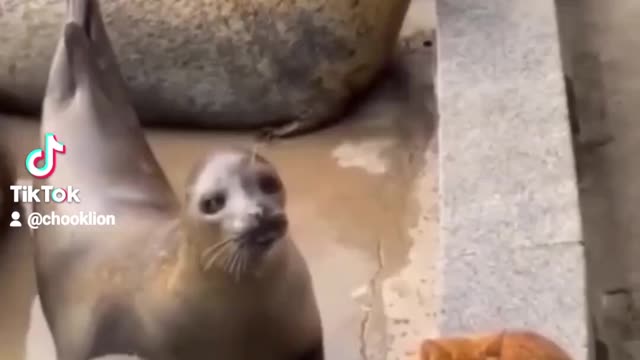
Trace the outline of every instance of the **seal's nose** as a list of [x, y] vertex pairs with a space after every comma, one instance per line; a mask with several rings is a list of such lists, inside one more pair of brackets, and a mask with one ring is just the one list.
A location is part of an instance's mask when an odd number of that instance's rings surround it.
[[284, 214], [274, 214], [270, 215], [266, 214], [257, 219], [255, 228], [251, 230], [251, 232], [247, 239], [249, 243], [262, 247], [266, 247], [272, 244], [281, 238], [286, 234], [288, 226], [288, 220]]
[[281, 234], [285, 232], [288, 224], [286, 217], [282, 215], [273, 215], [268, 217], [263, 217], [261, 220], [261, 225], [259, 225], [263, 230], [265, 232], [269, 232]]

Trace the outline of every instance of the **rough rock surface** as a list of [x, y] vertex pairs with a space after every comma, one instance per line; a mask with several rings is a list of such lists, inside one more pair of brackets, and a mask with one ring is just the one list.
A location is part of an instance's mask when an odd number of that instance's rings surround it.
[[[300, 119], [309, 122], [322, 122], [338, 115], [353, 96], [367, 87], [384, 64], [395, 44], [409, 0], [290, 0], [192, 0], [188, 1], [128, 0], [113, 0], [100, 2], [105, 22], [138, 110], [145, 124], [194, 125], [216, 128], [252, 128], [267, 125], [277, 125]], [[0, 109], [36, 110], [41, 102], [49, 65], [62, 22], [66, 0], [0, 0], [0, 39], [3, 51], [0, 57]]]

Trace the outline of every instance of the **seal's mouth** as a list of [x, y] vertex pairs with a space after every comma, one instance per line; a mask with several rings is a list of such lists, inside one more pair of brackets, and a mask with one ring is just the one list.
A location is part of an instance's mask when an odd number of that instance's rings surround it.
[[240, 276], [247, 271], [253, 260], [256, 260], [263, 256], [280, 240], [286, 236], [288, 229], [288, 221], [285, 214], [281, 215], [275, 215], [254, 219], [254, 224], [242, 231], [213, 244], [204, 249], [200, 256], [203, 268], [206, 271], [216, 264], [225, 272], [231, 275], [238, 281]]
[[239, 243], [257, 250], [263, 250], [269, 248], [277, 241], [285, 236], [288, 229], [288, 222], [286, 217], [282, 215], [278, 215], [260, 219], [254, 227], [253, 226], [242, 233], [236, 238]]

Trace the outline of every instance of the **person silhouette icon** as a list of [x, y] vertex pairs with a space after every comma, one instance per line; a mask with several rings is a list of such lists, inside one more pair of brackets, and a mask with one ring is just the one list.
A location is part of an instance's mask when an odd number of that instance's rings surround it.
[[20, 212], [18, 211], [14, 211], [11, 215], [12, 221], [11, 221], [9, 226], [12, 227], [21, 227], [22, 225], [20, 221], [19, 222], [20, 216]]

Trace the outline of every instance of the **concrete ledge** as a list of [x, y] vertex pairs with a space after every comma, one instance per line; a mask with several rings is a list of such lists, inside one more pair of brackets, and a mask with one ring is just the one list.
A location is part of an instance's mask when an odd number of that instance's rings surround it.
[[537, 331], [557, 341], [577, 360], [588, 359], [588, 342], [585, 262], [572, 146], [560, 53], [554, 1], [550, 0], [437, 0], [438, 62], [437, 83], [439, 122], [441, 245], [440, 262], [442, 315], [439, 325], [443, 335], [492, 331], [507, 328], [524, 328]]

